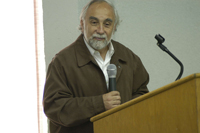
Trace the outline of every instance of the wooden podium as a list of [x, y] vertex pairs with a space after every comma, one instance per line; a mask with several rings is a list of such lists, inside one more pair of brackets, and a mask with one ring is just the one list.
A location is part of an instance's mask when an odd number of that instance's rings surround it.
[[94, 126], [94, 133], [200, 133], [200, 73], [196, 74], [193, 74], [172, 83], [163, 87], [146, 94], [137, 98], [127, 102], [117, 107], [107, 111], [95, 116], [90, 119]]

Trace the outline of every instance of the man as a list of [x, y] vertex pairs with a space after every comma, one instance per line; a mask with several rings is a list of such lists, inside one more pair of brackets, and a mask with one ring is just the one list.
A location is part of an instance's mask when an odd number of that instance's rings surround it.
[[[113, 40], [111, 41], [112, 36], [116, 30], [119, 20], [117, 12], [112, 4], [105, 0], [91, 0], [83, 9], [81, 14], [80, 27], [82, 33], [75, 42], [58, 53], [50, 63], [47, 74], [43, 100], [44, 107], [44, 111], [50, 121], [50, 133], [93, 133], [93, 124], [89, 121], [91, 117], [110, 109], [148, 92], [147, 86], [146, 86], [149, 80], [149, 76], [137, 55], [136, 55], [130, 50], [121, 44]], [[115, 64], [117, 67], [117, 75], [116, 79], [117, 85], [116, 84], [117, 91], [108, 92], [108, 77], [106, 69], [109, 64]]]

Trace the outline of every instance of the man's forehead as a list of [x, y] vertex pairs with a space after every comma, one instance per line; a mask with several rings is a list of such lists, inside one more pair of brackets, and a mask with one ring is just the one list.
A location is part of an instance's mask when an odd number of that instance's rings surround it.
[[[99, 19], [93, 16], [90, 16], [89, 19], [92, 20], [97, 20]], [[106, 18], [105, 21], [113, 22], [114, 21], [110, 18]]]
[[113, 19], [115, 17], [113, 8], [107, 3], [105, 2], [95, 2], [97, 3], [93, 3], [92, 6], [91, 4], [87, 11], [86, 15], [89, 19], [90, 16], [98, 17], [96, 16], [102, 16], [106, 17], [106, 16], [111, 19]]

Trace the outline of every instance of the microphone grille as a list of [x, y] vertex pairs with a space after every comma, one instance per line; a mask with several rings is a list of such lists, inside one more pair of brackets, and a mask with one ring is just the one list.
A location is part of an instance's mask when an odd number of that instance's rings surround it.
[[110, 64], [107, 68], [108, 77], [111, 78], [116, 78], [117, 70], [116, 66], [114, 64]]

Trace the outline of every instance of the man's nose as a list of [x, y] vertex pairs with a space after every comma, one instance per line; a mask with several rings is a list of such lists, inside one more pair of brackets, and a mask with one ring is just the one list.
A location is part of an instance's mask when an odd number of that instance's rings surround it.
[[101, 23], [98, 27], [97, 32], [99, 34], [104, 34], [105, 33], [104, 28], [104, 27]]

